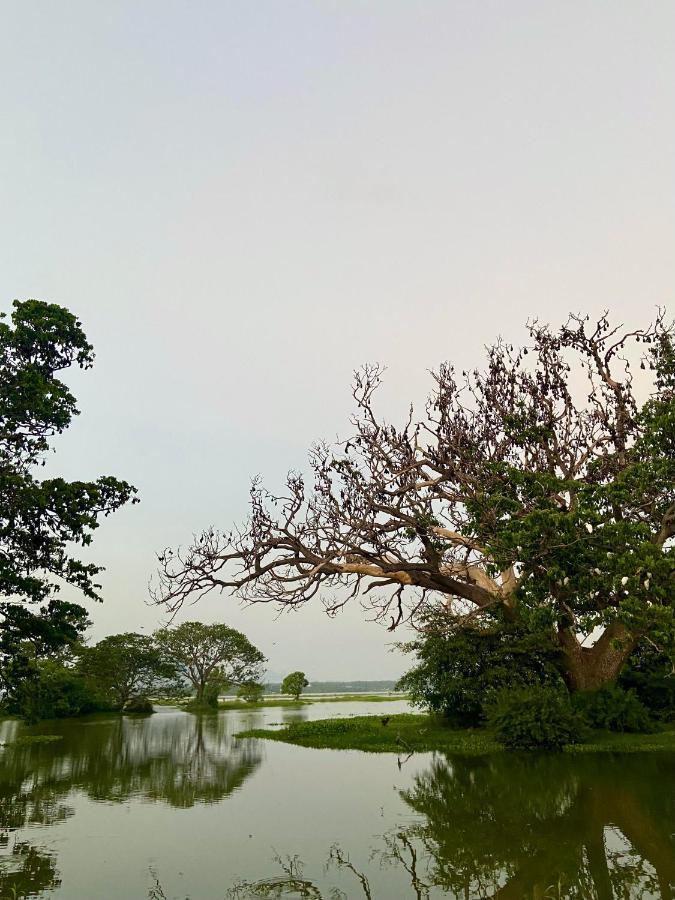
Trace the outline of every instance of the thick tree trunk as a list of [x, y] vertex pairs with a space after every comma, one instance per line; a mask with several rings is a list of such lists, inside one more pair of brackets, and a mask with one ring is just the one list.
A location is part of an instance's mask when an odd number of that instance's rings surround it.
[[561, 628], [558, 632], [558, 640], [562, 651], [563, 665], [563, 676], [571, 692], [586, 691], [593, 691], [615, 682], [627, 658], [635, 647], [638, 639], [621, 624], [613, 623], [607, 627], [601, 636], [592, 647], [582, 647], [574, 632], [568, 628]]

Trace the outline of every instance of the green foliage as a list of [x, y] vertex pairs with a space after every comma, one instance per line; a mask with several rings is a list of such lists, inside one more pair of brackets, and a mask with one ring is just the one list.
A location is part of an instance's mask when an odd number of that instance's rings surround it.
[[54, 660], [43, 660], [32, 664], [17, 683], [14, 691], [7, 703], [8, 712], [20, 715], [30, 722], [53, 718], [63, 718], [82, 715], [107, 708], [105, 701], [96, 691], [94, 686], [78, 672]]
[[38, 699], [43, 693], [41, 663], [50, 660], [61, 662], [69, 658], [89, 623], [86, 611], [83, 607], [52, 598], [36, 614], [21, 603], [0, 603], [0, 681], [5, 707], [15, 714], [34, 719], [42, 717], [43, 702]]
[[651, 644], [642, 641], [629, 658], [626, 666], [620, 676], [618, 683], [624, 690], [632, 690], [651, 715], [667, 721], [675, 717], [675, 664], [671, 654], [659, 651]]
[[488, 714], [488, 726], [492, 729], [497, 740], [510, 750], [561, 750], [565, 745], [580, 742], [582, 734], [582, 724], [571, 704], [566, 690], [546, 685], [502, 689], [495, 697]]
[[598, 729], [603, 729], [615, 732], [644, 733], [653, 733], [655, 728], [648, 711], [633, 691], [625, 691], [617, 686], [609, 686], [594, 692], [581, 692], [573, 695], [573, 705], [589, 726]]
[[136, 714], [150, 714], [154, 712], [154, 709], [152, 703], [148, 697], [142, 696], [135, 696], [128, 700], [124, 707], [124, 712]]
[[296, 671], [286, 676], [282, 682], [280, 691], [281, 693], [290, 695], [296, 700], [298, 700], [304, 688], [309, 685], [304, 672]]
[[560, 679], [556, 669], [558, 653], [548, 632], [531, 632], [521, 626], [503, 624], [495, 620], [487, 626], [481, 625], [456, 631], [447, 630], [447, 617], [428, 621], [427, 628], [416, 641], [403, 645], [403, 649], [415, 652], [418, 664], [402, 677], [396, 688], [408, 692], [413, 705], [443, 714], [453, 725], [478, 725], [485, 717], [485, 706], [496, 692], [509, 685], [559, 683]]
[[[189, 680], [196, 692], [197, 706], [205, 701], [205, 690], [209, 682], [214, 685], [208, 705], [217, 705], [218, 692], [227, 684], [239, 684], [260, 680], [262, 676], [262, 665], [265, 661], [264, 655], [240, 632], [224, 624], [209, 624], [193, 621], [171, 628], [160, 629], [154, 636], [158, 645], [174, 666], [178, 675]], [[216, 690], [214, 679], [218, 679]]]
[[249, 703], [257, 703], [262, 701], [265, 688], [263, 684], [256, 682], [247, 682], [241, 685], [240, 685], [237, 691], [237, 697]]
[[0, 508], [0, 594], [38, 602], [44, 601], [60, 588], [54, 577], [78, 588], [90, 599], [100, 599], [95, 579], [102, 567], [76, 559], [72, 554], [73, 545], [88, 545], [101, 515], [106, 516], [133, 498], [136, 490], [127, 483], [106, 475], [93, 482], [68, 482], [60, 477], [38, 481], [31, 471], [43, 462], [52, 437], [64, 431], [77, 413], [75, 398], [56, 374], [74, 364], [87, 369], [93, 364], [93, 353], [78, 320], [65, 308], [33, 300], [23, 302], [15, 301], [10, 323], [0, 320], [0, 493], [3, 502]]
[[93, 647], [81, 648], [78, 669], [95, 683], [99, 692], [108, 699], [113, 707], [122, 709], [133, 696], [145, 696], [165, 689], [171, 692], [177, 669], [164, 650], [152, 637], [135, 633], [124, 633], [106, 637]]

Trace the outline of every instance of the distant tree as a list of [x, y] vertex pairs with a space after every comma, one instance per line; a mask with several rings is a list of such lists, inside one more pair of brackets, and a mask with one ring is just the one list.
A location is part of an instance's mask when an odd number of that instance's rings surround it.
[[252, 703], [256, 703], [262, 701], [265, 689], [264, 685], [258, 682], [246, 682], [240, 686], [237, 692], [237, 696], [247, 702]]
[[291, 695], [296, 700], [298, 700], [304, 688], [309, 685], [304, 672], [296, 671], [286, 676], [283, 681], [281, 687], [281, 693]]
[[171, 682], [176, 676], [176, 668], [163, 647], [159, 646], [152, 637], [135, 633], [124, 633], [106, 637], [92, 647], [83, 647], [80, 653], [79, 670], [93, 682], [101, 693], [108, 698], [114, 707], [121, 709], [133, 698], [146, 696]]
[[240, 685], [247, 682], [258, 681], [262, 675], [262, 666], [266, 658], [242, 633], [223, 624], [205, 624], [200, 622], [190, 621], [175, 627], [161, 629], [155, 633], [156, 641], [176, 668], [178, 674], [189, 680], [195, 691], [197, 704], [204, 702], [205, 687], [214, 675], [232, 685]]
[[[594, 690], [615, 681], [632, 649], [646, 636], [665, 651], [673, 647], [675, 612], [673, 604], [673, 539], [675, 535], [675, 331], [660, 314], [652, 325], [629, 332], [611, 325], [606, 314], [596, 322], [574, 315], [558, 330], [534, 321], [528, 324], [529, 341], [519, 349], [501, 340], [488, 349], [487, 367], [459, 374], [448, 364], [434, 374], [435, 386], [424, 416], [394, 426], [378, 417], [373, 401], [383, 373], [373, 366], [357, 374], [354, 391], [357, 408], [350, 440], [338, 445], [319, 444], [311, 454], [311, 478], [292, 472], [283, 491], [266, 492], [257, 479], [252, 486], [250, 515], [245, 527], [224, 532], [208, 529], [185, 551], [161, 553], [157, 599], [176, 611], [186, 599], [229, 588], [246, 600], [294, 608], [318, 596], [334, 593], [333, 613], [351, 597], [367, 594], [378, 617], [393, 629], [407, 618], [416, 621], [434, 607], [445, 611], [449, 630], [471, 625], [499, 610], [506, 620], [548, 629], [560, 650], [560, 669], [571, 691]], [[644, 368], [639, 387], [648, 397], [640, 406], [636, 372]]]

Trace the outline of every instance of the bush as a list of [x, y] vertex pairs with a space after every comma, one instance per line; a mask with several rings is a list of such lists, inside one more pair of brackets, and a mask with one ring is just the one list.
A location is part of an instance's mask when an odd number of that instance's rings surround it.
[[499, 690], [511, 686], [544, 684], [561, 685], [561, 680], [556, 665], [558, 654], [549, 634], [498, 621], [457, 631], [448, 631], [447, 617], [436, 621], [431, 619], [419, 639], [403, 646], [403, 650], [415, 652], [418, 664], [402, 677], [395, 688], [408, 692], [413, 705], [444, 715], [451, 725], [462, 727], [479, 725], [485, 717], [485, 707]]
[[147, 697], [137, 696], [138, 697], [133, 697], [124, 705], [124, 713], [145, 714], [149, 714], [154, 712], [154, 708], [151, 702]]
[[653, 646], [643, 641], [633, 652], [619, 678], [617, 685], [627, 691], [632, 689], [651, 715], [667, 721], [675, 717], [675, 676], [672, 652], [660, 652]]
[[610, 686], [594, 692], [583, 692], [574, 696], [573, 705], [590, 727], [618, 732], [649, 733], [654, 732], [654, 725], [647, 709], [632, 690], [626, 691], [617, 686]]
[[73, 717], [109, 708], [90, 683], [84, 677], [74, 670], [54, 661], [46, 660], [35, 665], [22, 681], [17, 685], [8, 710], [32, 722], [44, 719]]
[[264, 690], [264, 685], [256, 682], [246, 682], [239, 687], [236, 696], [246, 702], [253, 703], [261, 702], [263, 700]]
[[507, 748], [513, 750], [561, 750], [564, 745], [581, 741], [582, 725], [580, 718], [572, 707], [568, 694], [564, 689], [543, 685], [534, 685], [504, 689], [497, 694], [489, 709], [488, 725], [494, 732], [495, 738]]

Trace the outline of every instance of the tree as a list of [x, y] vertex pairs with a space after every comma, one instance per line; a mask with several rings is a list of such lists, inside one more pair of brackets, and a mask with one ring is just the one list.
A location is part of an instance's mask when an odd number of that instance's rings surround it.
[[[186, 550], [162, 552], [155, 598], [173, 610], [213, 589], [231, 589], [245, 600], [297, 607], [321, 593], [336, 592], [324, 600], [333, 613], [359, 594], [392, 630], [407, 618], [415, 622], [435, 608], [443, 609], [451, 631], [498, 613], [507, 621], [549, 631], [560, 650], [560, 668], [570, 690], [590, 690], [615, 681], [632, 649], [646, 637], [665, 651], [673, 648], [673, 538], [675, 534], [675, 332], [660, 313], [652, 326], [627, 332], [611, 325], [606, 314], [596, 323], [574, 315], [558, 331], [534, 321], [528, 325], [529, 342], [519, 350], [501, 339], [489, 349], [486, 369], [459, 373], [450, 365], [441, 366], [423, 418], [415, 420], [413, 410], [400, 428], [377, 417], [373, 400], [383, 372], [375, 365], [356, 374], [354, 433], [344, 444], [316, 446], [311, 453], [311, 480], [292, 472], [281, 495], [270, 494], [254, 479], [249, 520], [243, 528], [223, 533], [209, 528]], [[648, 398], [639, 405], [635, 388], [637, 371]]]
[[94, 682], [103, 695], [107, 697], [115, 708], [122, 709], [133, 698], [150, 694], [170, 682], [176, 676], [176, 669], [164, 650], [149, 636], [133, 633], [124, 633], [106, 637], [92, 647], [82, 647], [78, 669]]
[[[21, 603], [0, 603], [0, 687], [5, 705], [9, 711], [33, 719], [43, 717], [55, 696], [54, 684], [69, 684], [67, 676], [55, 681], [53, 669], [45, 669], [42, 663], [50, 660], [63, 670], [65, 661], [72, 663], [73, 653], [78, 646], [86, 629], [90, 624], [86, 610], [82, 606], [52, 598], [36, 612]], [[48, 694], [53, 698], [49, 702], [41, 698]], [[45, 679], [53, 685], [47, 689]]]
[[237, 696], [246, 702], [253, 703], [257, 703], [262, 701], [265, 689], [263, 684], [254, 681], [242, 683], [237, 692]]
[[215, 676], [231, 684], [238, 685], [248, 682], [260, 680], [265, 657], [242, 633], [223, 624], [205, 624], [200, 622], [190, 621], [173, 628], [165, 628], [155, 632], [155, 639], [175, 666], [179, 675], [189, 680], [195, 689], [197, 704], [203, 703], [206, 685]]
[[61, 478], [36, 479], [33, 474], [34, 467], [42, 465], [52, 437], [63, 432], [78, 413], [74, 396], [56, 374], [74, 364], [85, 370], [93, 365], [94, 354], [76, 317], [63, 307], [34, 300], [15, 301], [10, 323], [0, 320], [0, 594], [33, 602], [43, 602], [60, 589], [55, 579], [80, 589], [88, 599], [99, 600], [99, 585], [94, 581], [103, 567], [79, 560], [72, 553], [73, 545], [89, 545], [100, 516], [106, 516], [134, 498], [135, 487], [108, 475], [91, 482], [69, 482]]
[[281, 687], [281, 693], [291, 695], [297, 701], [302, 693], [303, 689], [309, 685], [304, 672], [296, 671], [286, 676], [283, 681]]

